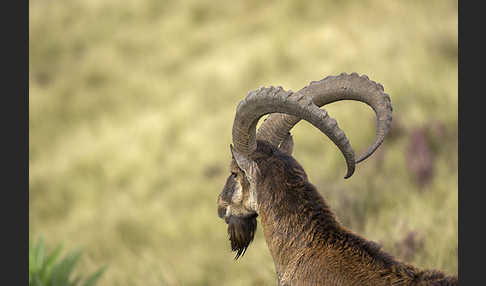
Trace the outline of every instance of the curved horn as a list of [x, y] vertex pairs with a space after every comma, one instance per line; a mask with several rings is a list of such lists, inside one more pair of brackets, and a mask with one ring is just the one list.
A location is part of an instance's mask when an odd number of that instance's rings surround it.
[[344, 155], [348, 169], [345, 178], [349, 178], [353, 174], [355, 167], [354, 151], [348, 141], [344, 133], [338, 126], [336, 120], [328, 116], [327, 112], [313, 103], [311, 97], [300, 94], [293, 96], [293, 92], [284, 90], [280, 87], [272, 87], [266, 88], [262, 88], [249, 92], [245, 99], [238, 104], [232, 130], [233, 143], [236, 151], [246, 156], [251, 155], [256, 149], [256, 126], [259, 119], [263, 116], [270, 113], [282, 113], [291, 115], [305, 120], [311, 123], [329, 137], [338, 147]]
[[[315, 104], [320, 107], [333, 102], [341, 100], [355, 100], [363, 102], [367, 104], [375, 111], [377, 118], [376, 136], [374, 142], [359, 158], [355, 163], [359, 163], [367, 158], [380, 146], [390, 129], [392, 118], [392, 109], [390, 97], [385, 93], [382, 85], [368, 79], [366, 75], [359, 76], [356, 72], [349, 75], [343, 73], [338, 76], [330, 76], [318, 81], [314, 81], [294, 94], [294, 96], [301, 94], [306, 96], [310, 96]], [[258, 131], [257, 139], [269, 141], [273, 145], [277, 146], [284, 140], [288, 133], [300, 120], [300, 118], [285, 114], [271, 114], [264, 121]]]

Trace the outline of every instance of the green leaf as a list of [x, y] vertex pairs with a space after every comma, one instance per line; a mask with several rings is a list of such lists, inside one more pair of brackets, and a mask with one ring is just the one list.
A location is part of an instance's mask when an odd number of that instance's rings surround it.
[[80, 251], [76, 251], [70, 253], [63, 258], [60, 263], [56, 265], [53, 269], [53, 278], [52, 282], [53, 286], [59, 285], [60, 286], [64, 286], [68, 285], [70, 276], [81, 255]]
[[35, 262], [36, 268], [38, 268], [43, 264], [44, 258], [44, 246], [42, 238], [39, 238], [38, 244], [37, 245], [35, 255], [36, 253]]
[[60, 253], [62, 249], [62, 245], [59, 245], [55, 250], [44, 259], [44, 262], [42, 266], [39, 271], [39, 275], [43, 281], [47, 283], [48, 280], [51, 275], [51, 272], [54, 266], [56, 260], [59, 256]]
[[106, 269], [108, 267], [104, 266], [87, 278], [87, 280], [81, 285], [84, 286], [93, 286], [102, 275]]
[[104, 272], [107, 267], [103, 267], [98, 270], [84, 279], [83, 275], [78, 275], [73, 278], [75, 269], [79, 262], [82, 254], [81, 250], [72, 251], [68, 253], [61, 259], [60, 258], [61, 250], [64, 248], [62, 244], [58, 245], [53, 251], [46, 252], [46, 248], [42, 239], [43, 238], [39, 238], [36, 244], [31, 239], [29, 242], [29, 286], [77, 286], [80, 282], [84, 280], [83, 286], [94, 286]]

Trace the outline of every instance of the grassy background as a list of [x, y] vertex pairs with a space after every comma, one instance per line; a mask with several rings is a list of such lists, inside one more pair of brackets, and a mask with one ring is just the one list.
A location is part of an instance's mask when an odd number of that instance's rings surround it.
[[[294, 91], [325, 76], [355, 71], [383, 84], [392, 101], [394, 112], [393, 130], [377, 154], [360, 164], [352, 178], [344, 181], [345, 163], [337, 148], [305, 121], [294, 128], [295, 156], [345, 225], [367, 238], [381, 243], [386, 251], [420, 267], [441, 269], [451, 274], [457, 273], [457, 199], [457, 1], [228, 1], [190, 0], [182, 1], [136, 0], [119, 1], [69, 0], [30, 0], [30, 65], [29, 78], [30, 176], [29, 227], [31, 236], [41, 235], [48, 241], [86, 249], [80, 269], [91, 273], [105, 264], [109, 266], [99, 285], [275, 285], [274, 267], [260, 229], [245, 257], [234, 263], [224, 224], [216, 215], [216, 198], [229, 171], [231, 129], [236, 105], [248, 92], [261, 86], [280, 85]], [[361, 153], [373, 140], [375, 130], [374, 113], [365, 105], [354, 102], [339, 102], [325, 107], [346, 133], [357, 153]], [[422, 169], [412, 162], [426, 160]], [[427, 179], [422, 183], [416, 177], [424, 174]]]

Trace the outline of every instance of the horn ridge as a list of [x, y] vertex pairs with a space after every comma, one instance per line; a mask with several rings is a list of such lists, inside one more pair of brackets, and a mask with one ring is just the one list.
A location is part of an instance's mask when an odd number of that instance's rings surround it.
[[336, 121], [329, 116], [326, 111], [321, 109], [313, 103], [312, 98], [301, 94], [294, 96], [291, 91], [286, 91], [280, 87], [263, 87], [256, 90], [249, 92], [247, 96], [238, 104], [234, 121], [232, 134], [233, 136], [233, 143], [236, 151], [248, 156], [256, 150], [256, 126], [259, 119], [263, 116], [270, 113], [281, 113], [288, 114], [300, 119], [303, 119], [311, 123], [329, 137], [339, 148], [345, 158], [348, 168], [346, 178], [351, 176], [354, 172], [355, 166], [354, 152], [343, 132], [339, 128]]
[[[356, 161], [356, 164], [364, 160], [374, 153], [381, 144], [391, 127], [392, 117], [392, 109], [390, 96], [384, 92], [383, 85], [371, 80], [365, 75], [360, 76], [356, 73], [347, 74], [342, 72], [339, 76], [328, 76], [321, 80], [317, 81], [312, 81], [306, 86], [291, 96], [298, 96], [300, 94], [311, 97], [314, 103], [320, 107], [333, 102], [341, 100], [356, 100], [367, 104], [375, 111], [377, 118], [377, 123], [375, 139], [373, 143]], [[277, 145], [285, 138], [284, 134], [288, 133], [301, 119], [289, 117], [288, 115], [279, 115], [271, 114], [259, 128], [257, 136], [259, 140], [267, 140], [272, 144]]]

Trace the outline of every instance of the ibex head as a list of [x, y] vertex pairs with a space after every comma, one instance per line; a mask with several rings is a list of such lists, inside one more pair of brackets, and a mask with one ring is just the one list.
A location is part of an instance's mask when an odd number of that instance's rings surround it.
[[[348, 75], [344, 73], [338, 76], [330, 76], [320, 81], [314, 82], [295, 93], [287, 91], [280, 87], [262, 88], [249, 92], [245, 99], [240, 102], [237, 108], [232, 131], [232, 138], [233, 144], [230, 149], [232, 155], [231, 172], [222, 191], [218, 197], [218, 215], [226, 221], [230, 238], [232, 250], [237, 252], [235, 259], [241, 256], [246, 250], [253, 238], [257, 224], [256, 220], [262, 203], [258, 201], [262, 186], [261, 182], [272, 173], [265, 170], [279, 164], [277, 160], [291, 157], [293, 142], [290, 132], [293, 126], [303, 119], [315, 126], [335, 143], [344, 156], [347, 166], [347, 173], [345, 178], [349, 178], [355, 170], [355, 164], [362, 161], [368, 157], [379, 147], [390, 128], [392, 110], [389, 96], [385, 94], [382, 86], [370, 80], [364, 75], [360, 77], [355, 73]], [[359, 159], [355, 161], [355, 154], [345, 134], [338, 126], [336, 120], [330, 117], [325, 110], [319, 108], [325, 105], [340, 100], [355, 100], [363, 102], [372, 107], [377, 116], [377, 131], [375, 141]], [[266, 114], [270, 114], [256, 132], [256, 127], [260, 118]], [[272, 164], [268, 163], [271, 158]]]

